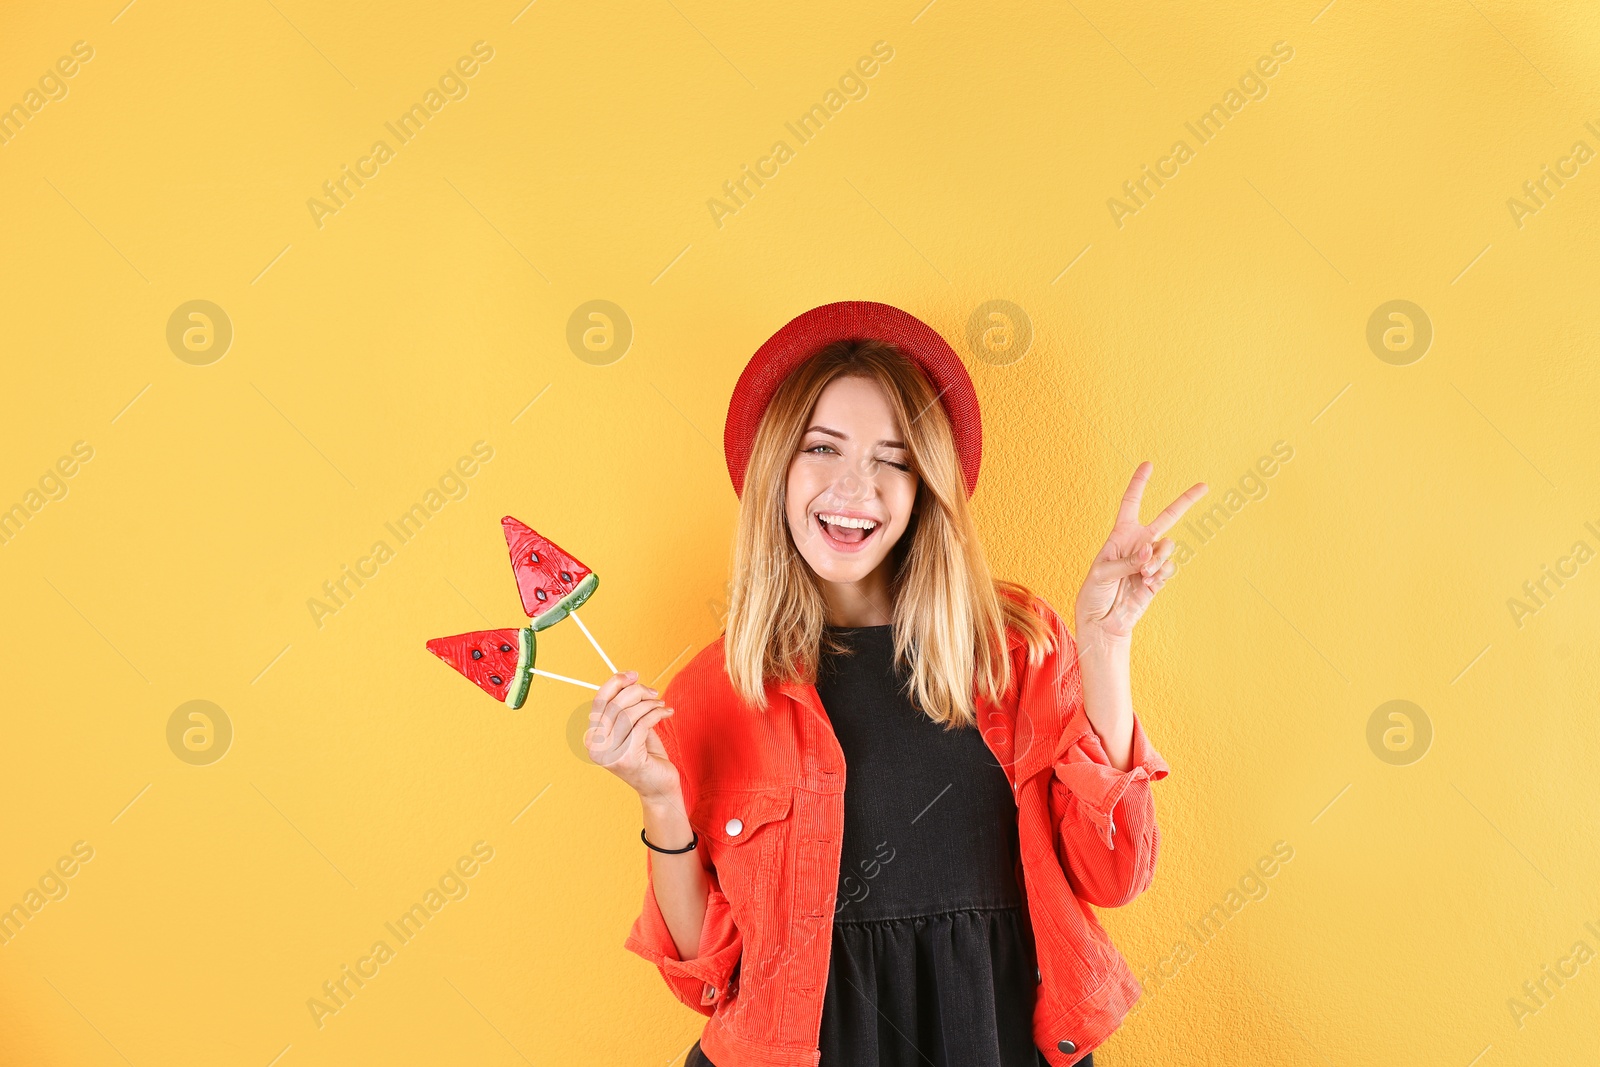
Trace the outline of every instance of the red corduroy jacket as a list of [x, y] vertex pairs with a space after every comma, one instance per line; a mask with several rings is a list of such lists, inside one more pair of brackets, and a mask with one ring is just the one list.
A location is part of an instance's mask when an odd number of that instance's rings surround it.
[[[689, 822], [699, 834], [698, 853], [711, 885], [698, 955], [682, 960], [653, 893], [649, 850], [643, 908], [624, 943], [625, 948], [654, 963], [677, 999], [709, 1017], [700, 1045], [717, 1067], [816, 1067], [842, 844], [846, 771], [843, 755], [813, 684], [770, 684], [766, 712], [740, 702], [725, 674], [721, 636], [697, 655], [669, 684], [664, 698], [677, 712], [654, 727], [680, 776]], [[978, 702], [981, 734], [1012, 783], [1018, 814], [1020, 857], [1017, 873], [1036, 950], [1039, 986], [1033, 1016], [1033, 1039], [1053, 1067], [1069, 1067], [1105, 1041], [1140, 996], [1140, 985], [1091, 909], [1126, 905], [1152, 884], [1160, 838], [1149, 784], [1170, 771], [1134, 716], [1132, 767], [1116, 771], [1085, 714], [1076, 645], [1060, 618], [1037, 596], [1032, 607], [1049, 624], [1056, 650], [1032, 666], [1020, 633], [1007, 634], [1014, 679], [1001, 702]]]

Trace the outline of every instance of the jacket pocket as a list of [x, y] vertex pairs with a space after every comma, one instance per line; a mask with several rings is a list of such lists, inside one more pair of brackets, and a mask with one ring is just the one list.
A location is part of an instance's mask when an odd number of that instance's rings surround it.
[[[742, 1035], [764, 1039], [777, 1016], [777, 1006], [766, 999], [772, 996], [774, 940], [782, 936], [783, 923], [779, 911], [786, 896], [777, 883], [793, 800], [793, 786], [761, 788], [716, 788], [702, 792], [690, 821], [699, 832], [733, 915], [744, 937], [743, 955], [729, 995], [719, 1011], [725, 1024]], [[766, 1005], [751, 1003], [751, 995]]]
[[699, 798], [692, 823], [708, 842], [709, 853], [725, 892], [736, 905], [752, 905], [751, 893], [765, 884], [776, 867], [782, 827], [772, 825], [790, 815], [793, 799], [793, 787], [786, 786], [779, 788], [720, 788], [705, 791]]

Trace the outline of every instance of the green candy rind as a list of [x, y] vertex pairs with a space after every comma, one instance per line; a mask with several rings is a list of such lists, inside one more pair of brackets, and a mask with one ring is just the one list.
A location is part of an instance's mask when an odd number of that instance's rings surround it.
[[568, 594], [532, 620], [532, 630], [536, 631], [545, 629], [559, 622], [585, 603], [598, 588], [598, 573], [591, 572]]
[[512, 710], [519, 709], [524, 703], [531, 686], [532, 670], [535, 662], [536, 644], [533, 627], [524, 627], [519, 632], [518, 660], [514, 677], [505, 697], [505, 703]]

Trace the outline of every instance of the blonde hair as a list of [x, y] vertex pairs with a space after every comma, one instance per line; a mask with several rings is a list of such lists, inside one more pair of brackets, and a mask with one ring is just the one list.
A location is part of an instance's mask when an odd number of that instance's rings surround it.
[[725, 668], [735, 690], [747, 702], [765, 709], [767, 682], [815, 682], [827, 613], [818, 580], [793, 542], [784, 510], [788, 470], [824, 386], [843, 376], [876, 380], [888, 398], [919, 481], [910, 523], [891, 552], [895, 664], [908, 672], [908, 696], [932, 719], [949, 729], [976, 724], [976, 695], [997, 702], [1013, 682], [1005, 628], [1014, 627], [1024, 638], [1031, 662], [1039, 662], [1053, 646], [1048, 628], [1031, 606], [1032, 596], [1024, 586], [991, 577], [969, 508], [952, 428], [933, 386], [916, 365], [893, 344], [873, 339], [851, 339], [828, 344], [803, 362], [779, 385], [758, 427], [746, 471], [733, 556], [733, 579], [724, 643]]

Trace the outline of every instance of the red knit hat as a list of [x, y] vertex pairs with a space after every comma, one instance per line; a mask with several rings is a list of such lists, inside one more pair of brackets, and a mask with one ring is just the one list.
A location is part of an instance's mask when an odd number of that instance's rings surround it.
[[975, 490], [981, 459], [982, 437], [980, 411], [973, 383], [958, 355], [938, 332], [914, 316], [890, 305], [869, 301], [842, 301], [816, 307], [793, 318], [757, 349], [737, 381], [729, 405], [724, 434], [726, 461], [736, 494], [742, 495], [744, 476], [760, 422], [776, 390], [793, 369], [824, 346], [838, 340], [871, 338], [889, 342], [908, 355], [931, 380], [950, 422], [968, 496]]

